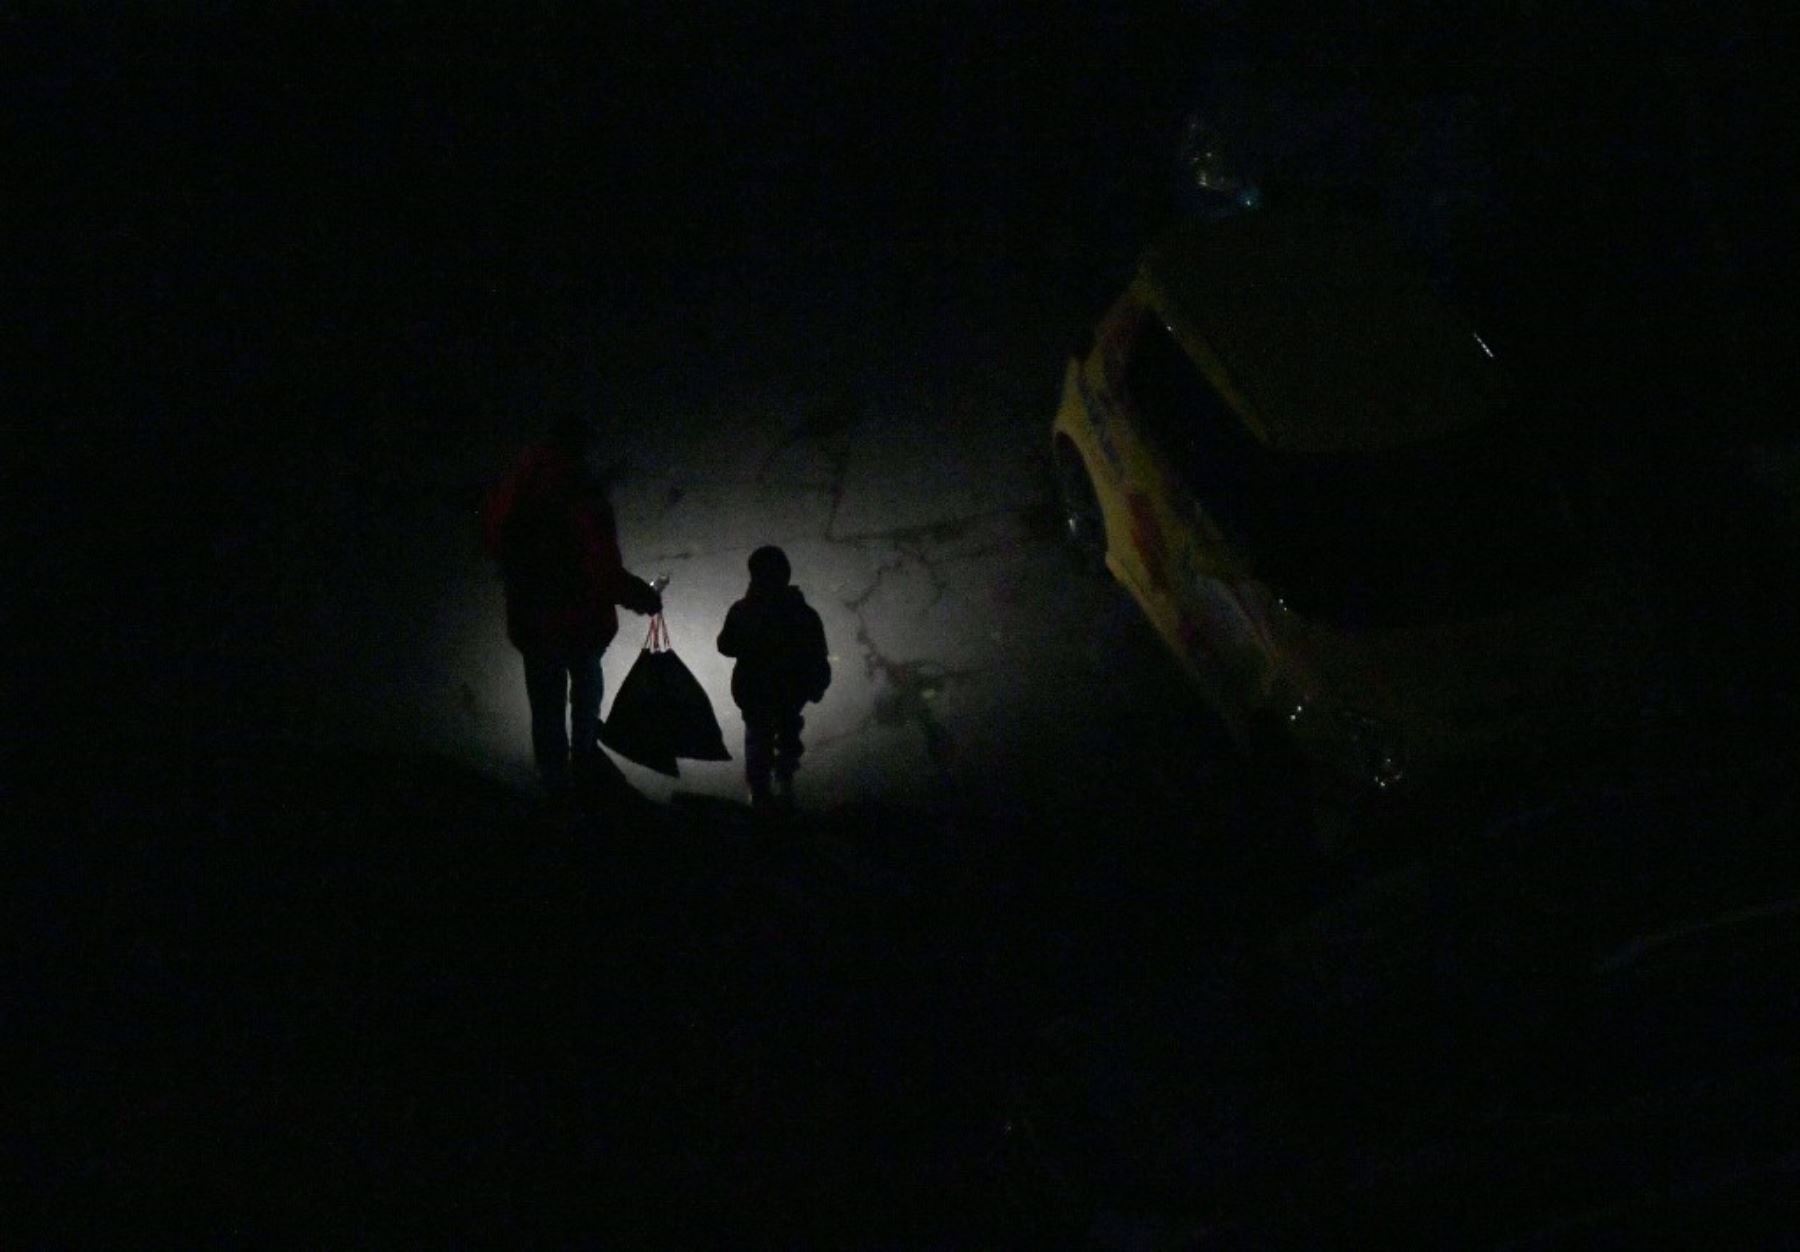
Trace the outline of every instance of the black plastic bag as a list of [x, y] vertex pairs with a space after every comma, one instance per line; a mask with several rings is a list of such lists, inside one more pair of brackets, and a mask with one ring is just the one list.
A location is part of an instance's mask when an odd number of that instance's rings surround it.
[[703, 687], [669, 647], [666, 625], [660, 614], [654, 617], [643, 650], [622, 682], [600, 732], [600, 743], [628, 760], [671, 777], [679, 776], [677, 758], [724, 761], [732, 759], [724, 744], [721, 728]]

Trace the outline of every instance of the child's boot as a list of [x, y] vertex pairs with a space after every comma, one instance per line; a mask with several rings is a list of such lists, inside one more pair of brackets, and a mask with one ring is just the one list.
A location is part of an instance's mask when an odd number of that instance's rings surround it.
[[780, 811], [791, 813], [796, 809], [796, 801], [794, 789], [794, 777], [792, 771], [777, 770], [774, 776], [774, 785], [772, 791], [772, 801]]
[[776, 807], [776, 800], [772, 793], [768, 777], [766, 776], [748, 778], [749, 802], [753, 810], [760, 813], [773, 812]]

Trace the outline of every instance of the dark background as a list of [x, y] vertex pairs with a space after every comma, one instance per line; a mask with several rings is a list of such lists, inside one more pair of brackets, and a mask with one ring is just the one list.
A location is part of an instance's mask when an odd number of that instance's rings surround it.
[[[236, 505], [293, 472], [295, 450], [354, 439], [362, 465], [455, 442], [467, 413], [502, 410], [534, 424], [552, 407], [617, 401], [761, 354], [794, 372], [825, 369], [804, 326], [775, 348], [704, 326], [699, 293], [725, 287], [781, 292], [796, 309], [835, 285], [874, 291], [915, 322], [1003, 283], [1032, 292], [1056, 325], [1084, 323], [1147, 236], [1177, 209], [1171, 154], [1183, 110], [1218, 99], [1274, 182], [1323, 184], [1384, 214], [1572, 429], [1642, 446], [1788, 422], [1777, 392], [1792, 249], [1777, 188], [1786, 185], [1779, 52], [1754, 14], [1673, 6], [1606, 6], [1574, 16], [1527, 6], [1292, 9], [1171, 4], [1018, 9], [941, 5], [889, 16], [716, 4], [653, 17], [629, 7], [375, 8], [10, 6], [18, 276], [19, 437], [93, 488], [66, 492], [59, 472], [26, 472], [14, 493], [23, 525], [52, 527], [28, 565], [105, 623], [109, 601], [143, 605], [147, 621], [188, 621], [207, 571], [191, 568]], [[610, 330], [600, 346], [545, 337], [542, 310], [600, 310]], [[496, 361], [485, 391], [443, 378], [451, 341], [474, 337]], [[103, 582], [85, 578], [87, 546], [109, 564]]]
[[[1785, 51], [1756, 13], [1705, 6], [1202, 5], [680, 6], [5, 6], [11, 294], [7, 776], [8, 1030], [30, 1048], [5, 1169], [21, 1186], [0, 1224], [87, 1242], [458, 1239], [921, 1246], [1319, 1246], [1359, 1232], [1477, 1242], [1701, 1231], [1790, 1216], [1792, 1056], [1786, 931], [1696, 955], [1667, 992], [1526, 978], [1559, 952], [1646, 930], [1670, 897], [1708, 916], [1785, 898], [1791, 782], [1780, 767], [1793, 541], [1735, 487], [1731, 457], [1791, 442]], [[1065, 338], [1086, 325], [1152, 231], [1181, 212], [1173, 159], [1182, 113], [1201, 102], [1234, 119], [1272, 187], [1321, 186], [1385, 219], [1579, 443], [1629, 467], [1637, 559], [1662, 571], [1694, 708], [1713, 717], [1704, 781], [1540, 815], [1505, 868], [1443, 855], [1379, 882], [1302, 859], [1280, 838], [1281, 797], [1223, 801], [1238, 838], [1196, 846], [1179, 803], [1114, 803], [1137, 779], [1095, 778], [1089, 805], [1052, 824], [1022, 808], [919, 810], [852, 798], [770, 844], [728, 806], [621, 804], [608, 839], [544, 828], [518, 790], [404, 743], [350, 751], [281, 731], [333, 697], [330, 669], [295, 672], [280, 641], [325, 603], [406, 566], [363, 501], [406, 483], [472, 500], [489, 440], [524, 441], [560, 410], [697, 400], [727, 377], [847, 377], [894, 327], [908, 350], [890, 377], [955, 367], [1017, 378], [1003, 431], [1042, 442]], [[1119, 731], [1149, 743], [1190, 710], [1170, 695]], [[1023, 762], [1027, 785], [1084, 767], [1048, 752]], [[1633, 1038], [1669, 1039], [1636, 1069], [1620, 1062]], [[545, 334], [561, 320], [605, 327], [595, 336]]]

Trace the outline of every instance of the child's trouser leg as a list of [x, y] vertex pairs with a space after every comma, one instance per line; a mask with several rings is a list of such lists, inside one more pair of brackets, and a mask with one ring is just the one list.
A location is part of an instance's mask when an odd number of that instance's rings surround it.
[[746, 778], [752, 792], [759, 795], [768, 793], [775, 735], [774, 719], [759, 711], [746, 710], [744, 714], [745, 724], [745, 768]]
[[805, 724], [800, 709], [781, 709], [774, 723], [774, 741], [773, 768], [777, 781], [785, 787], [791, 783], [794, 774], [799, 767], [799, 760], [805, 749], [800, 737]]

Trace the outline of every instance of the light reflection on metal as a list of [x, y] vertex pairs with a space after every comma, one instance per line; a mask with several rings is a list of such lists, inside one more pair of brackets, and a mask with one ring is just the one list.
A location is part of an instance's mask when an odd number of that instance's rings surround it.
[[1323, 706], [1326, 716], [1322, 722], [1313, 715], [1316, 700], [1307, 696], [1288, 696], [1292, 702], [1285, 715], [1286, 723], [1339, 771], [1382, 794], [1397, 788], [1407, 776], [1405, 753], [1395, 729], [1384, 720], [1351, 708], [1344, 708], [1327, 701]]
[[1402, 751], [1398, 745], [1394, 729], [1380, 719], [1353, 709], [1341, 710], [1341, 718], [1348, 729], [1352, 747], [1362, 757], [1369, 781], [1378, 791], [1387, 791], [1401, 781], [1406, 773]]
[[1495, 355], [1489, 346], [1478, 332], [1472, 332], [1473, 337], [1482, 350], [1490, 359], [1494, 359]]
[[1383, 753], [1374, 771], [1374, 782], [1379, 790], [1385, 791], [1396, 785], [1404, 778], [1405, 770], [1391, 753]]

